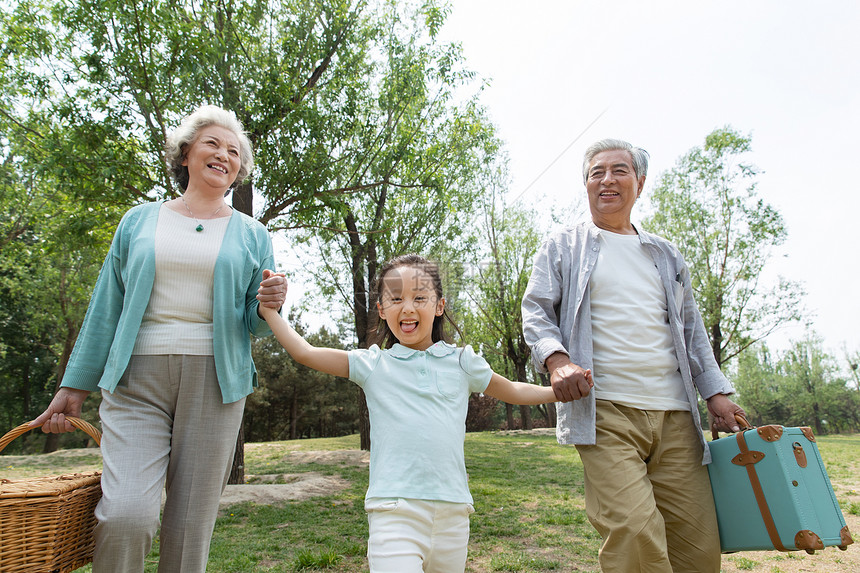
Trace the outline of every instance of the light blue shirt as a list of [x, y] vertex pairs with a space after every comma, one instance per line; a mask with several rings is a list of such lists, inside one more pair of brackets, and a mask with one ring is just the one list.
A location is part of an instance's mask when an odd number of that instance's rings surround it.
[[[121, 220], [100, 273], [79, 335], [62, 381], [61, 386], [91, 391], [99, 388], [113, 392], [128, 364], [152, 289], [155, 270], [155, 231], [162, 201], [137, 206], [129, 210]], [[264, 269], [274, 269], [273, 248], [268, 232], [261, 223], [235, 210], [229, 221], [215, 265], [213, 281], [213, 349], [217, 375], [224, 403], [234, 402], [251, 393], [257, 381], [256, 371], [251, 357], [251, 335], [264, 336], [272, 333], [266, 322], [257, 315], [258, 302], [256, 296]]]
[[482, 392], [487, 388], [493, 372], [485, 359], [475, 354], [470, 346], [461, 349], [441, 341], [422, 352], [397, 344], [387, 351], [374, 346], [349, 352], [349, 378], [365, 390], [371, 426], [370, 482], [366, 497], [395, 497], [465, 503], [473, 502], [468, 486], [464, 457], [465, 422], [469, 397], [474, 392]]
[[[593, 354], [591, 312], [591, 276], [599, 257], [600, 245], [598, 237], [602, 232], [591, 220], [555, 234], [544, 243], [536, 255], [532, 272], [522, 303], [523, 331], [535, 366], [539, 371], [546, 372], [545, 361], [554, 352], [566, 353], [572, 362], [585, 369], [593, 369]], [[637, 229], [639, 241], [655, 262], [666, 297], [673, 345], [693, 421], [704, 449], [703, 463], [710, 463], [711, 458], [707, 443], [702, 433], [696, 391], [706, 400], [717, 393], [732, 394], [733, 387], [722, 373], [714, 358], [703, 322], [693, 295], [688, 267], [677, 248], [666, 239]], [[596, 441], [595, 392], [571, 402], [557, 404], [557, 436], [559, 443], [591, 445]]]

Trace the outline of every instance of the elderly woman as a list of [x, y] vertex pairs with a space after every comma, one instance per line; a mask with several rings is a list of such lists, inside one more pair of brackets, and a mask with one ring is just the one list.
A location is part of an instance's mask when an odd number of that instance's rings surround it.
[[91, 391], [101, 390], [102, 453], [104, 461], [103, 496], [96, 510], [94, 573], [141, 572], [158, 526], [163, 486], [167, 492], [161, 524], [159, 571], [190, 573], [205, 571], [219, 499], [227, 480], [246, 398], [257, 382], [251, 355], [250, 335], [265, 336], [271, 332], [258, 313], [258, 304], [279, 309], [286, 295], [285, 279], [277, 274], [263, 280], [263, 271], [274, 267], [272, 243], [264, 225], [230, 207], [224, 198], [234, 184], [241, 182], [254, 167], [251, 145], [234, 113], [206, 105], [185, 118], [168, 139], [165, 150], [170, 170], [183, 193], [176, 199], [143, 204], [128, 210], [119, 224], [90, 301], [89, 307], [60, 388], [46, 411], [31, 424], [51, 433], [73, 430], [64, 416], [80, 416], [82, 402]]
[[599, 559], [603, 572], [718, 572], [720, 568], [720, 543], [706, 463], [711, 461], [701, 428], [696, 391], [706, 400], [717, 429], [738, 431], [734, 415], [743, 411], [726, 396], [734, 391], [715, 362], [692, 291], [688, 269], [676, 246], [631, 224], [631, 212], [643, 189], [648, 165], [648, 153], [620, 140], [603, 140], [587, 148], [582, 169], [592, 219], [552, 236], [539, 250], [522, 305], [524, 334], [537, 369], [548, 373], [558, 400], [567, 402], [559, 407], [557, 434], [560, 443], [576, 445], [585, 469], [586, 514], [603, 538]]

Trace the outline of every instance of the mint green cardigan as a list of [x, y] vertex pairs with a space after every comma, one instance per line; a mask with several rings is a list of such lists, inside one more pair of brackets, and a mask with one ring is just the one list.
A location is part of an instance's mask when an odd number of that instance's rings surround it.
[[[101, 270], [80, 332], [60, 386], [92, 391], [101, 389], [113, 392], [127, 367], [151, 293], [155, 271], [155, 232], [159, 209], [164, 202], [158, 201], [133, 207], [125, 214], [120, 222]], [[214, 269], [213, 337], [216, 371], [224, 403], [234, 402], [250, 394], [257, 385], [256, 370], [251, 357], [251, 335], [264, 336], [272, 333], [266, 322], [258, 316], [256, 295], [264, 269], [274, 269], [273, 247], [268, 232], [262, 224], [250, 217], [234, 210], [227, 227]]]

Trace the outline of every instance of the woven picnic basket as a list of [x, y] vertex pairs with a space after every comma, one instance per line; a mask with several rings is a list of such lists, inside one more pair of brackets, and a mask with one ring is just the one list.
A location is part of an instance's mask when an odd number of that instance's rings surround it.
[[[100, 471], [15, 480], [0, 479], [0, 573], [67, 573], [91, 562], [94, 549], [93, 529], [96, 523], [93, 510], [101, 497]], [[67, 417], [73, 426], [84, 431], [100, 444], [101, 435], [98, 429], [84, 420]], [[31, 429], [26, 422], [7, 433], [0, 439], [0, 452], [13, 440]]]

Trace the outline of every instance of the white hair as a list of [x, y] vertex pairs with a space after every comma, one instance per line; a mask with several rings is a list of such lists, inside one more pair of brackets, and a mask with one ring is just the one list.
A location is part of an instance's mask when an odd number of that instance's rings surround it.
[[239, 140], [241, 165], [233, 186], [241, 183], [253, 170], [254, 161], [252, 147], [241, 123], [237, 118], [234, 112], [226, 110], [214, 105], [203, 105], [182, 120], [180, 124], [167, 138], [165, 149], [165, 156], [168, 167], [174, 179], [183, 190], [187, 188], [189, 177], [187, 166], [182, 165], [187, 147], [195, 141], [201, 129], [214, 125], [220, 126], [233, 132]]
[[627, 151], [631, 154], [634, 172], [637, 179], [647, 175], [649, 156], [648, 152], [641, 148], [635, 147], [626, 141], [614, 139], [605, 139], [597, 142], [588, 147], [584, 154], [583, 167], [583, 181], [587, 184], [588, 176], [588, 172], [591, 162], [598, 153], [617, 150]]

